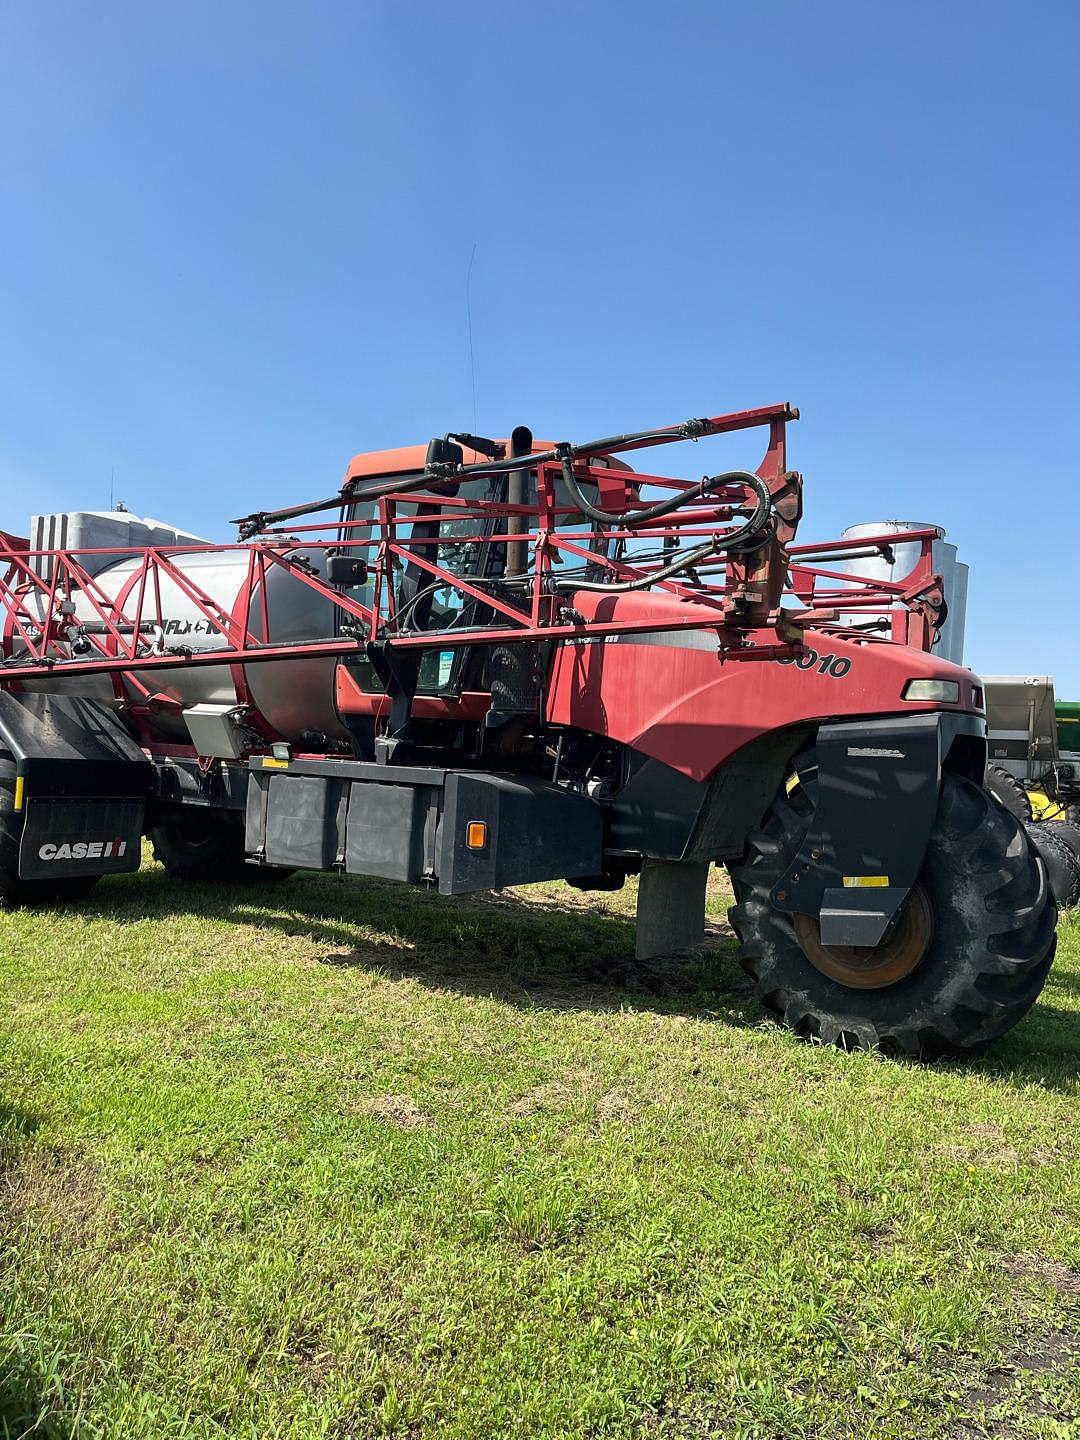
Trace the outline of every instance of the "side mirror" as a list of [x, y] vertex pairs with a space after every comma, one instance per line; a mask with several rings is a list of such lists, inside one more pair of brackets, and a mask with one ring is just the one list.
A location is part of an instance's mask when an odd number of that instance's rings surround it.
[[369, 568], [366, 561], [350, 555], [329, 555], [326, 564], [326, 578], [329, 584], [337, 588], [347, 588], [360, 586], [366, 583], [369, 577]]
[[442, 464], [460, 465], [463, 461], [463, 452], [462, 447], [452, 442], [449, 438], [435, 438], [429, 442], [426, 454], [426, 465]]

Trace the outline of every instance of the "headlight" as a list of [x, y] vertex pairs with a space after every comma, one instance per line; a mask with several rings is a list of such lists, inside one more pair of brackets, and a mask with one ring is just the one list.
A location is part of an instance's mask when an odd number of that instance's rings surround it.
[[902, 698], [909, 701], [955, 703], [959, 702], [959, 682], [955, 681], [932, 679], [911, 679], [906, 685], [902, 693]]

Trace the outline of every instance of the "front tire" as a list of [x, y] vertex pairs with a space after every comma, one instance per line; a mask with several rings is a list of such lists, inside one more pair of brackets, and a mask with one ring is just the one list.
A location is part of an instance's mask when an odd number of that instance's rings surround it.
[[[953, 774], [943, 776], [939, 807], [916, 888], [929, 906], [932, 919], [921, 954], [899, 979], [869, 989], [841, 983], [812, 964], [797, 938], [795, 918], [772, 907], [771, 890], [797, 854], [813, 814], [816, 784], [811, 778], [780, 799], [750, 839], [742, 861], [730, 867], [737, 904], [728, 914], [741, 943], [738, 958], [754, 979], [759, 1000], [771, 1014], [798, 1033], [846, 1048], [875, 1048], [920, 1059], [976, 1054], [1020, 1021], [1040, 993], [1054, 956], [1056, 911], [1043, 866], [1033, 854], [1021, 825], [982, 788]], [[834, 953], [851, 966], [851, 956]]]

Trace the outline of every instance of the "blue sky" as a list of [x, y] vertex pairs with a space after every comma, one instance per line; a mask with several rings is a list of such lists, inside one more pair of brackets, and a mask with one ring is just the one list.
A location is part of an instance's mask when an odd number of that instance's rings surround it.
[[[791, 457], [808, 481], [803, 539], [827, 538], [854, 521], [893, 517], [942, 522], [972, 567], [967, 660], [982, 671], [1055, 672], [1060, 694], [1080, 696], [1076, 614], [1078, 341], [1077, 60], [1080, 10], [1076, 4], [576, 3], [131, 4], [4, 0], [0, 8], [0, 155], [3, 164], [0, 359], [0, 524], [19, 529], [31, 510], [104, 507], [111, 483], [129, 507], [225, 539], [231, 516], [332, 491], [350, 454], [474, 425], [502, 435], [519, 422], [551, 438], [583, 438], [786, 398], [802, 409]], [[466, 278], [475, 246], [471, 288], [474, 368], [467, 347]]]

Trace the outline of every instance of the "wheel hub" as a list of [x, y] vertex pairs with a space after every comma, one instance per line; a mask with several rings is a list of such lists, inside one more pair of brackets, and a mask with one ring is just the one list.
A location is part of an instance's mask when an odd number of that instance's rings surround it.
[[925, 957], [933, 935], [933, 911], [925, 891], [917, 882], [910, 890], [879, 946], [826, 946], [821, 942], [820, 923], [817, 917], [796, 913], [792, 916], [797, 940], [808, 961], [821, 973], [843, 985], [858, 989], [883, 988], [897, 983], [912, 973]]

